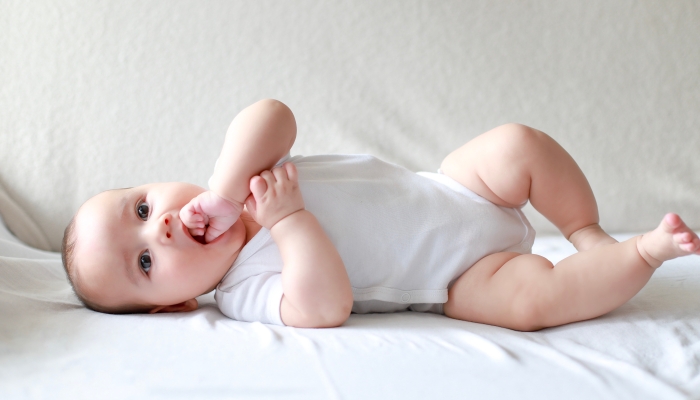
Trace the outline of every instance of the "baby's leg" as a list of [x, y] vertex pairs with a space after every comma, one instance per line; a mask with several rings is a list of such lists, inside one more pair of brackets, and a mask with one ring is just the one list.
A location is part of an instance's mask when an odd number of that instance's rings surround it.
[[518, 124], [506, 124], [480, 135], [447, 156], [441, 166], [443, 172], [479, 195], [498, 205], [509, 207], [518, 207], [530, 200], [534, 208], [551, 221], [578, 250], [585, 250], [601, 244], [616, 243], [598, 226], [599, 216], [595, 198], [586, 178], [571, 156], [553, 139], [540, 131]]
[[621, 243], [607, 244], [577, 253], [561, 261], [555, 267], [546, 259], [537, 255], [512, 253], [496, 253], [483, 258], [464, 273], [449, 290], [448, 302], [444, 306], [445, 315], [453, 318], [501, 326], [518, 330], [529, 331], [597, 317], [615, 309], [631, 298], [647, 283], [653, 272], [663, 261], [689, 254], [700, 254], [700, 240], [676, 214], [667, 214], [656, 229]]
[[496, 204], [509, 207], [521, 206], [529, 199], [534, 207], [558, 227], [580, 252], [561, 261], [555, 266], [545, 258], [532, 254], [497, 253], [483, 258], [463, 274], [450, 289], [444, 310], [446, 315], [454, 318], [497, 325], [520, 330], [534, 330], [597, 317], [619, 307], [637, 293], [648, 281], [654, 270], [665, 260], [692, 253], [700, 253], [700, 239], [674, 214], [668, 214], [655, 230], [619, 244], [600, 229], [596, 202], [587, 180], [570, 155], [546, 134], [521, 125], [507, 124], [481, 135], [450, 154], [441, 165], [443, 172], [478, 194]]

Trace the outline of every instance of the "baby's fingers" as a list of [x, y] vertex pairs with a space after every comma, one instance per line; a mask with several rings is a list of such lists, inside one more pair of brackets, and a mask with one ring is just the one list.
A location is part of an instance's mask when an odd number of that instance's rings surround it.
[[257, 200], [261, 199], [267, 189], [267, 185], [266, 180], [259, 176], [256, 176], [250, 179], [250, 189], [256, 201]]
[[286, 169], [283, 165], [282, 167], [277, 167], [271, 170], [276, 182], [284, 182], [288, 180], [289, 179], [287, 173]]
[[247, 198], [245, 202], [245, 205], [249, 213], [253, 218], [253, 219], [257, 221], [257, 206], [254, 195], [251, 193]]
[[297, 170], [295, 164], [288, 162], [283, 165], [283, 167], [286, 171], [289, 180], [293, 182], [297, 182], [298, 180], [298, 175]]
[[215, 217], [209, 219], [209, 225], [204, 235], [205, 237], [205, 241], [208, 243], [212, 241], [228, 230], [236, 221], [238, 217], [226, 216], [228, 217]]
[[193, 237], [198, 236], [204, 236], [205, 232], [205, 228], [196, 228], [192, 229], [188, 229], [190, 233]]
[[188, 227], [189, 229], [202, 228], [207, 224], [203, 215], [197, 212], [196, 205], [192, 201], [181, 209], [179, 214], [180, 218], [184, 225]]
[[182, 222], [188, 229], [188, 230], [192, 236], [203, 236], [206, 230], [206, 225], [204, 216], [200, 214], [192, 214], [187, 217], [188, 212], [184, 212], [184, 207], [180, 213], [180, 218]]

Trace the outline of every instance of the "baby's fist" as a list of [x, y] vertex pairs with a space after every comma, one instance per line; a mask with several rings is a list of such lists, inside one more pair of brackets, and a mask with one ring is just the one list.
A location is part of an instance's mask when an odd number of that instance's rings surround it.
[[181, 220], [185, 225], [193, 236], [204, 236], [205, 241], [208, 243], [214, 240], [231, 227], [238, 219], [244, 205], [231, 202], [221, 197], [212, 191], [206, 191], [197, 196], [181, 209], [179, 214]]

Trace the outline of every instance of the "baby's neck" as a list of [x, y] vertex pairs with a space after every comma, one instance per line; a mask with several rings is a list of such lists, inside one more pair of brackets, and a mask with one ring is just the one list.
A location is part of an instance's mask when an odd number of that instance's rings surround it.
[[245, 244], [247, 244], [260, 230], [263, 227], [255, 221], [245, 209], [243, 211], [240, 217], [244, 225], [246, 231], [246, 235]]

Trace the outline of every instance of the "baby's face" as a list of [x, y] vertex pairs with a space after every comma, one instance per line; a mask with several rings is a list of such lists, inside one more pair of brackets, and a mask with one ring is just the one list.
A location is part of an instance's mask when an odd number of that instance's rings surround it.
[[194, 298], [213, 289], [223, 277], [237, 256], [245, 240], [245, 229], [240, 219], [226, 232], [215, 240], [205, 245], [195, 240], [190, 234], [179, 218], [180, 209], [205, 189], [187, 183], [159, 183], [130, 188], [103, 192], [87, 201], [80, 209], [75, 220], [76, 245], [74, 251], [74, 263], [81, 288], [94, 301], [105, 306], [117, 306], [132, 304], [174, 305]]

